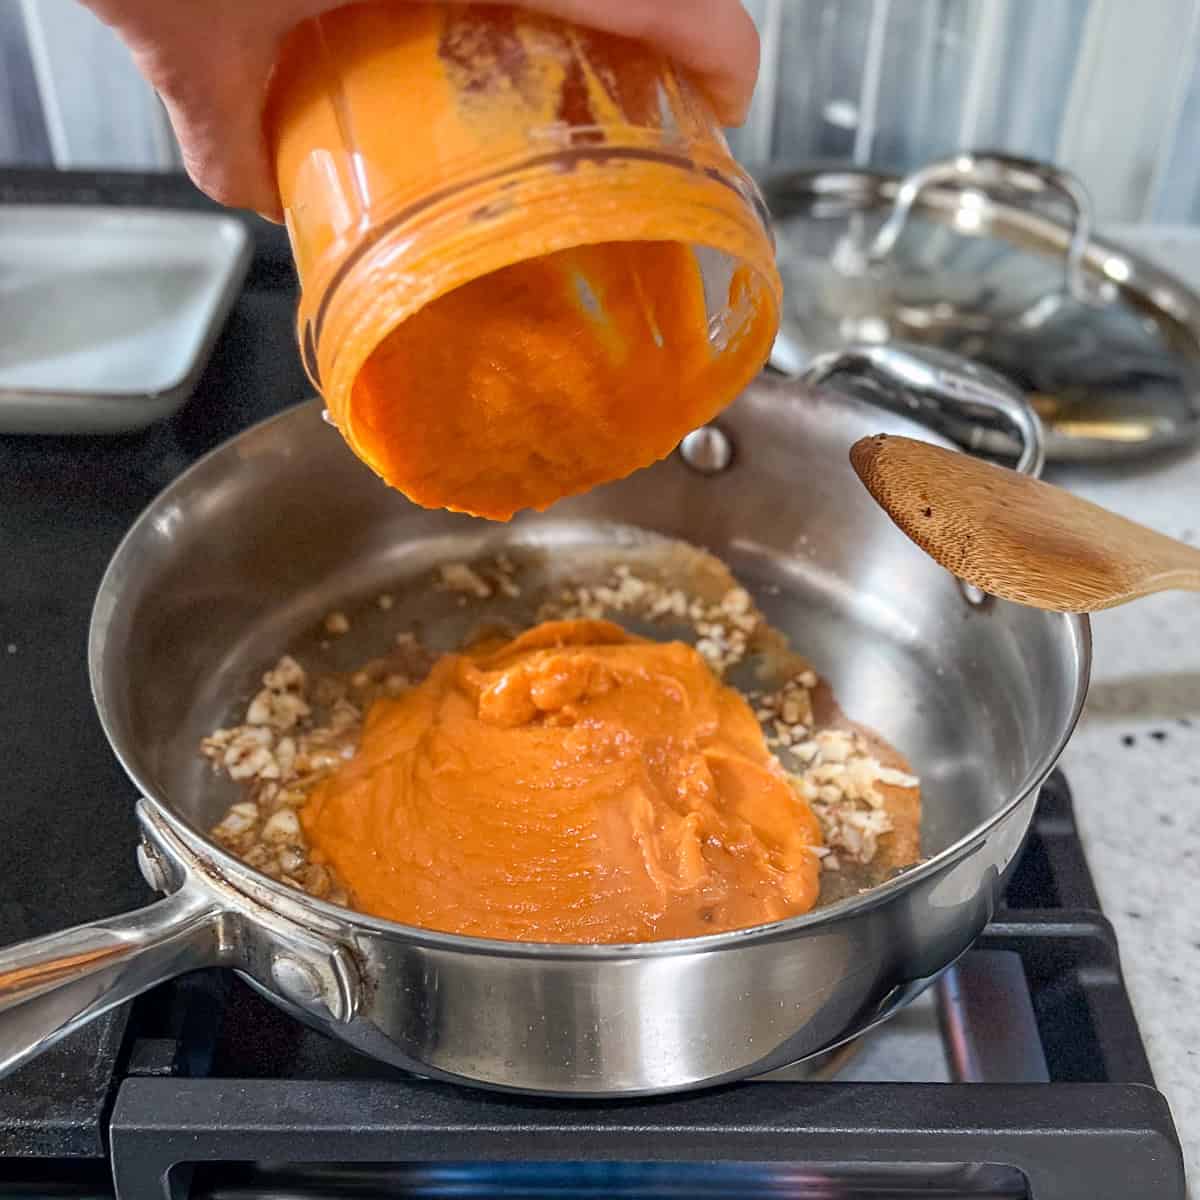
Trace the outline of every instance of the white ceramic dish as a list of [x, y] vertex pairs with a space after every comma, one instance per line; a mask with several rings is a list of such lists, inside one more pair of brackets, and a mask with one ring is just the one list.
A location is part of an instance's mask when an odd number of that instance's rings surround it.
[[143, 428], [177, 410], [189, 398], [245, 276], [252, 251], [248, 231], [239, 219], [218, 214], [105, 206], [0, 206], [0, 433], [117, 433]]

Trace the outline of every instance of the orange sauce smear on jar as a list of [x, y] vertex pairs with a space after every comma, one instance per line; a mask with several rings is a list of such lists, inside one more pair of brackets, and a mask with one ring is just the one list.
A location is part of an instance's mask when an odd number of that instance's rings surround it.
[[545, 622], [510, 641], [493, 641], [441, 659], [425, 681], [399, 697], [378, 699], [369, 711], [357, 753], [319, 786], [300, 816], [311, 845], [341, 875], [360, 911], [414, 926], [480, 937], [556, 943], [618, 943], [692, 937], [771, 922], [812, 908], [819, 891], [820, 825], [770, 754], [753, 713], [741, 695], [719, 681], [696, 651], [681, 643], [646, 642], [603, 620]]
[[648, 46], [578, 28], [516, 8], [450, 4], [355, 4], [303, 23], [286, 41], [271, 87], [265, 123], [302, 289], [299, 323], [307, 368], [350, 447], [388, 483], [419, 504], [501, 520], [621, 477], [666, 456], [688, 431], [710, 419], [745, 387], [765, 361], [778, 326], [781, 288], [761, 203], [749, 177], [731, 158], [710, 108], [686, 76]]

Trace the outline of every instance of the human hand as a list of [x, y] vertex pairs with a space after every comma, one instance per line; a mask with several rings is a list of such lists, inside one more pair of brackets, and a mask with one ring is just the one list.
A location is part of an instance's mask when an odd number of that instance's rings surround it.
[[[283, 37], [300, 22], [342, 5], [340, 0], [83, 0], [101, 19], [113, 26], [134, 54], [138, 67], [162, 98], [179, 141], [186, 169], [200, 188], [223, 204], [254, 209], [276, 220], [281, 212], [262, 130], [262, 112], [269, 78]], [[740, 0], [519, 0], [523, 6], [601, 30], [647, 41], [690, 70], [707, 92], [722, 123], [733, 125], [744, 120], [758, 69], [759, 48], [756, 30]]]

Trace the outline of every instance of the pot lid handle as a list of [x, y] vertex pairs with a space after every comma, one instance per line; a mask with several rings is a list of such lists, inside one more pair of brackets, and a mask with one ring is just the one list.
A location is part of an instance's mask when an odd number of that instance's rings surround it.
[[941, 183], [952, 183], [964, 191], [973, 187], [985, 193], [980, 202], [994, 191], [1004, 191], [1034, 198], [1050, 194], [1064, 201], [1071, 214], [1070, 236], [1065, 258], [1063, 290], [1041, 297], [1015, 318], [1014, 323], [1022, 326], [1039, 325], [1059, 306], [1064, 293], [1084, 305], [1098, 302], [1087, 283], [1083, 261], [1091, 236], [1093, 222], [1090, 199], [1084, 185], [1068, 171], [1038, 161], [995, 152], [962, 152], [913, 171], [900, 182], [891, 212], [868, 248], [866, 259], [879, 263], [892, 252], [922, 192]]
[[961, 356], [935, 348], [899, 342], [854, 345], [814, 357], [801, 379], [815, 387], [837, 376], [851, 378], [868, 386], [874, 403], [911, 415], [936, 428], [965, 426], [968, 432], [955, 436], [967, 449], [978, 450], [986, 426], [1003, 425], [1016, 435], [1021, 447], [1016, 470], [1035, 477], [1040, 476], [1045, 460], [1043, 424], [1021, 391], [1004, 377]]

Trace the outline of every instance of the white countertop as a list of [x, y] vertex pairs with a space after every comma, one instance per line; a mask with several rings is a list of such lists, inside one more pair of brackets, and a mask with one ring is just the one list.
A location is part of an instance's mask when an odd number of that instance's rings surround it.
[[[1063, 766], [1073, 790], [1077, 818], [1104, 910], [1116, 929], [1125, 977], [1158, 1085], [1168, 1099], [1182, 1140], [1192, 1189], [1200, 1186], [1200, 593], [1156, 596], [1092, 617], [1095, 645], [1093, 678], [1084, 717], [1064, 756]], [[1046, 477], [1102, 505], [1170, 535], [1200, 545], [1200, 451], [1135, 466], [1050, 469]]]
[[[1092, 683], [1083, 719], [1062, 761], [1073, 790], [1078, 823], [1103, 906], [1117, 933], [1124, 973], [1156, 1081], [1170, 1104], [1181, 1139], [1192, 1193], [1200, 1196], [1200, 593], [1159, 595], [1093, 617], [1094, 659]], [[1200, 449], [1124, 466], [1050, 468], [1046, 477], [1099, 504], [1171, 536], [1200, 546]], [[1146, 255], [1200, 291], [1200, 229], [1120, 227], [1105, 230], [1108, 237]]]

